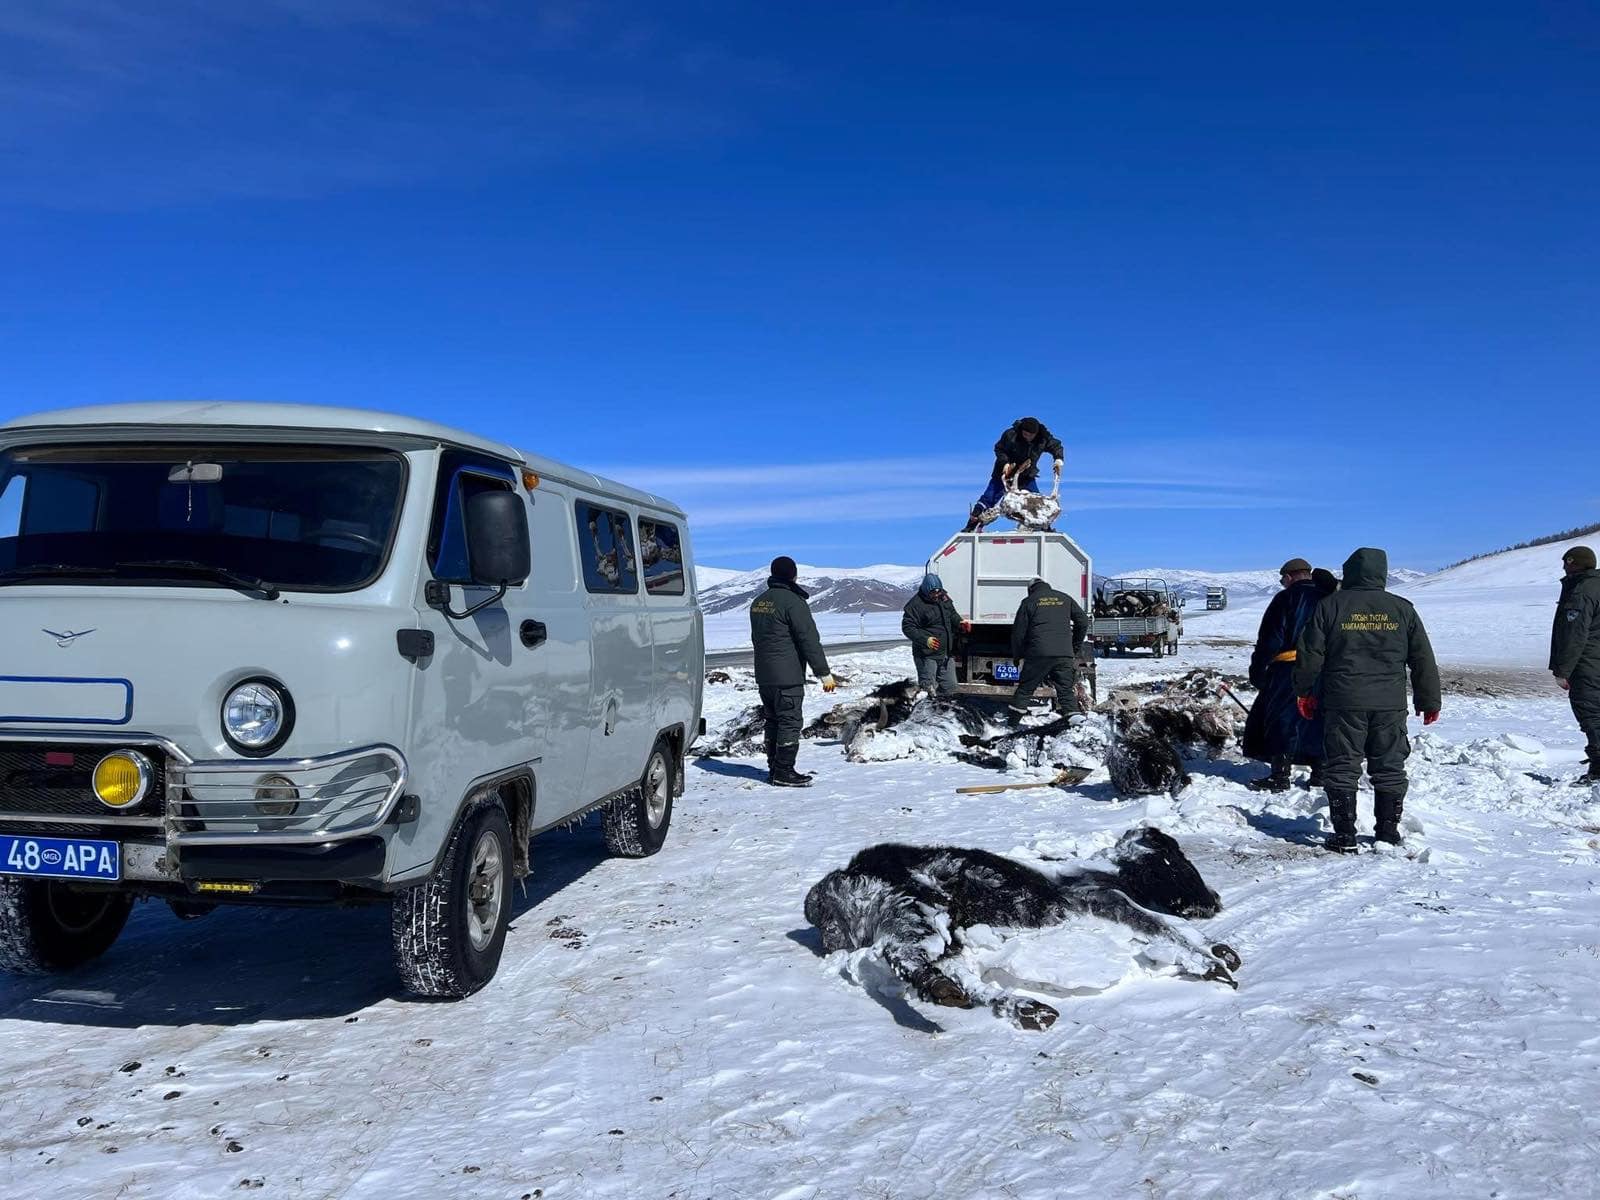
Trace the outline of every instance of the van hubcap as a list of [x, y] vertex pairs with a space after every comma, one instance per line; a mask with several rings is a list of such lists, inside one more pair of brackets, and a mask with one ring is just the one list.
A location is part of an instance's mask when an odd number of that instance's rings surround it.
[[658, 828], [664, 819], [670, 798], [670, 786], [668, 766], [663, 756], [658, 754], [652, 757], [645, 784], [646, 817], [651, 828]]
[[468, 920], [469, 937], [473, 948], [482, 952], [492, 940], [499, 922], [504, 897], [503, 876], [503, 856], [499, 841], [492, 831], [485, 830], [479, 837], [473, 851], [468, 888], [469, 909]]

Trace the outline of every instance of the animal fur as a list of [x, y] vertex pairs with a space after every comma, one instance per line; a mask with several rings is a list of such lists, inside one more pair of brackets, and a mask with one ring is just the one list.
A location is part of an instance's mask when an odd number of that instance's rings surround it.
[[1106, 763], [1113, 788], [1121, 796], [1149, 795], [1164, 792], [1175, 795], [1190, 783], [1181, 754], [1170, 735], [1159, 729], [1164, 718], [1158, 717], [1153, 725], [1145, 711], [1132, 696], [1119, 695], [1110, 703], [1112, 735], [1107, 752]]
[[1206, 947], [1164, 917], [1207, 918], [1221, 911], [1221, 901], [1172, 838], [1151, 826], [1125, 833], [1109, 856], [1110, 870], [1083, 864], [1053, 876], [988, 851], [943, 846], [919, 847], [885, 842], [858, 852], [843, 869], [832, 871], [811, 888], [805, 900], [805, 917], [819, 930], [827, 952], [876, 947], [891, 970], [923, 1000], [939, 1005], [968, 1008], [982, 1001], [1029, 1028], [1046, 1028], [1058, 1014], [1050, 1006], [994, 988], [980, 993], [969, 990], [941, 969], [940, 963], [959, 952], [961, 931], [975, 925], [1041, 929], [1080, 914], [1116, 921], [1171, 950], [1179, 969], [1189, 976], [1232, 983], [1240, 958], [1226, 945]]

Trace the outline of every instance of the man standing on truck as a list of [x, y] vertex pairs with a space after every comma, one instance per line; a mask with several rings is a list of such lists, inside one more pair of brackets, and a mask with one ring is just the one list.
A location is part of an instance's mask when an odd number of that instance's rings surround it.
[[1400, 843], [1399, 825], [1408, 784], [1405, 763], [1410, 747], [1406, 726], [1406, 677], [1409, 670], [1413, 710], [1429, 725], [1437, 721], [1442, 703], [1439, 673], [1423, 623], [1410, 602], [1387, 591], [1387, 556], [1382, 549], [1360, 548], [1345, 562], [1342, 589], [1321, 599], [1297, 641], [1293, 683], [1300, 714], [1310, 721], [1324, 708], [1324, 782], [1333, 830], [1324, 846], [1343, 854], [1356, 852], [1356, 795], [1364, 758], [1373, 784], [1377, 839], [1394, 845]]
[[1013, 723], [1026, 715], [1033, 692], [1048, 679], [1056, 691], [1056, 710], [1064, 717], [1081, 711], [1076, 690], [1076, 660], [1089, 631], [1088, 617], [1075, 599], [1050, 587], [1043, 579], [1035, 579], [1014, 620], [1011, 637], [1011, 656], [1022, 663], [1019, 681], [1008, 710]]
[[973, 507], [964, 532], [978, 532], [983, 526], [981, 515], [998, 504], [1008, 484], [1014, 480], [1019, 487], [1038, 493], [1037, 481], [1040, 457], [1047, 453], [1052, 456], [1054, 478], [1059, 482], [1064, 454], [1061, 442], [1036, 417], [1026, 416], [1013, 423], [994, 445], [995, 465], [987, 488]]
[[904, 606], [902, 628], [904, 635], [910, 640], [920, 688], [929, 693], [947, 697], [956, 694], [958, 687], [953, 655], [957, 631], [970, 632], [971, 622], [960, 617], [937, 574], [927, 573], [918, 591]]
[[1571, 706], [1586, 740], [1587, 770], [1575, 783], [1600, 783], [1600, 574], [1594, 549], [1577, 545], [1563, 555], [1564, 578], [1553, 624], [1550, 667], [1559, 685], [1568, 692]]
[[1291, 768], [1296, 762], [1312, 766], [1312, 786], [1318, 786], [1322, 756], [1323, 721], [1318, 717], [1308, 721], [1298, 711], [1292, 679], [1298, 638], [1326, 591], [1314, 579], [1310, 563], [1303, 558], [1291, 558], [1280, 569], [1281, 590], [1269, 604], [1263, 616], [1249, 667], [1249, 680], [1259, 693], [1249, 712], [1242, 741], [1244, 755], [1271, 765], [1269, 775], [1250, 781], [1247, 786], [1256, 791], [1285, 792], [1291, 787]]
[[752, 603], [750, 610], [755, 673], [766, 724], [765, 745], [771, 785], [786, 787], [811, 787], [812, 777], [795, 769], [803, 721], [803, 702], [806, 665], [821, 679], [823, 691], [831, 693], [835, 686], [807, 600], [809, 595], [797, 583], [798, 568], [793, 559], [782, 555], [772, 561], [768, 589]]

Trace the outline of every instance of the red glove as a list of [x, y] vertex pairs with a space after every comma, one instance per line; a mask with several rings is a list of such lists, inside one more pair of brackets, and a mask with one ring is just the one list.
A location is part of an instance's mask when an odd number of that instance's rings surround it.
[[1440, 716], [1440, 711], [1432, 711], [1420, 714], [1423, 718], [1423, 725], [1429, 726], [1437, 722]]
[[965, 633], [970, 633], [973, 625], [969, 619], [963, 619], [960, 623], [961, 630]]
[[1301, 717], [1309, 721], [1315, 718], [1318, 706], [1318, 701], [1314, 696], [1299, 697], [1296, 702], [1298, 711]]
[[1570, 691], [1570, 682], [1566, 679], [1557, 677], [1557, 682], [1561, 689], [1566, 691]]
[[941, 646], [940, 640], [936, 637], [929, 637], [927, 640], [927, 646], [930, 651], [938, 651]]

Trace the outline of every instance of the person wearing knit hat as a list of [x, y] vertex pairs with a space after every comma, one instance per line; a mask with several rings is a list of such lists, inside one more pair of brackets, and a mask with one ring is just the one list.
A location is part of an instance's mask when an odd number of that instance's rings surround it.
[[941, 579], [936, 573], [928, 572], [918, 590], [904, 606], [902, 632], [910, 640], [920, 689], [946, 697], [955, 695], [958, 687], [953, 655], [957, 633], [970, 631], [970, 622], [961, 618], [945, 590]]
[[806, 665], [821, 679], [824, 692], [833, 692], [835, 685], [808, 602], [809, 594], [797, 584], [798, 567], [792, 558], [781, 556], [772, 560], [767, 590], [752, 603], [750, 610], [755, 673], [766, 724], [765, 742], [770, 782], [773, 786], [810, 787], [813, 778], [796, 770], [802, 722]]
[[1262, 618], [1250, 664], [1249, 677], [1258, 694], [1248, 715], [1242, 742], [1244, 755], [1270, 765], [1270, 774], [1250, 781], [1247, 786], [1256, 791], [1285, 792], [1292, 786], [1292, 766], [1299, 764], [1312, 767], [1311, 787], [1319, 785], [1323, 725], [1320, 717], [1307, 720], [1299, 713], [1292, 681], [1296, 641], [1325, 592], [1313, 579], [1309, 561], [1296, 557], [1285, 562], [1280, 570], [1281, 591], [1274, 596]]
[[1567, 550], [1562, 557], [1564, 576], [1552, 628], [1550, 668], [1559, 685], [1568, 692], [1571, 707], [1586, 739], [1586, 771], [1576, 782], [1580, 784], [1600, 784], [1600, 576], [1593, 548], [1577, 545]]

